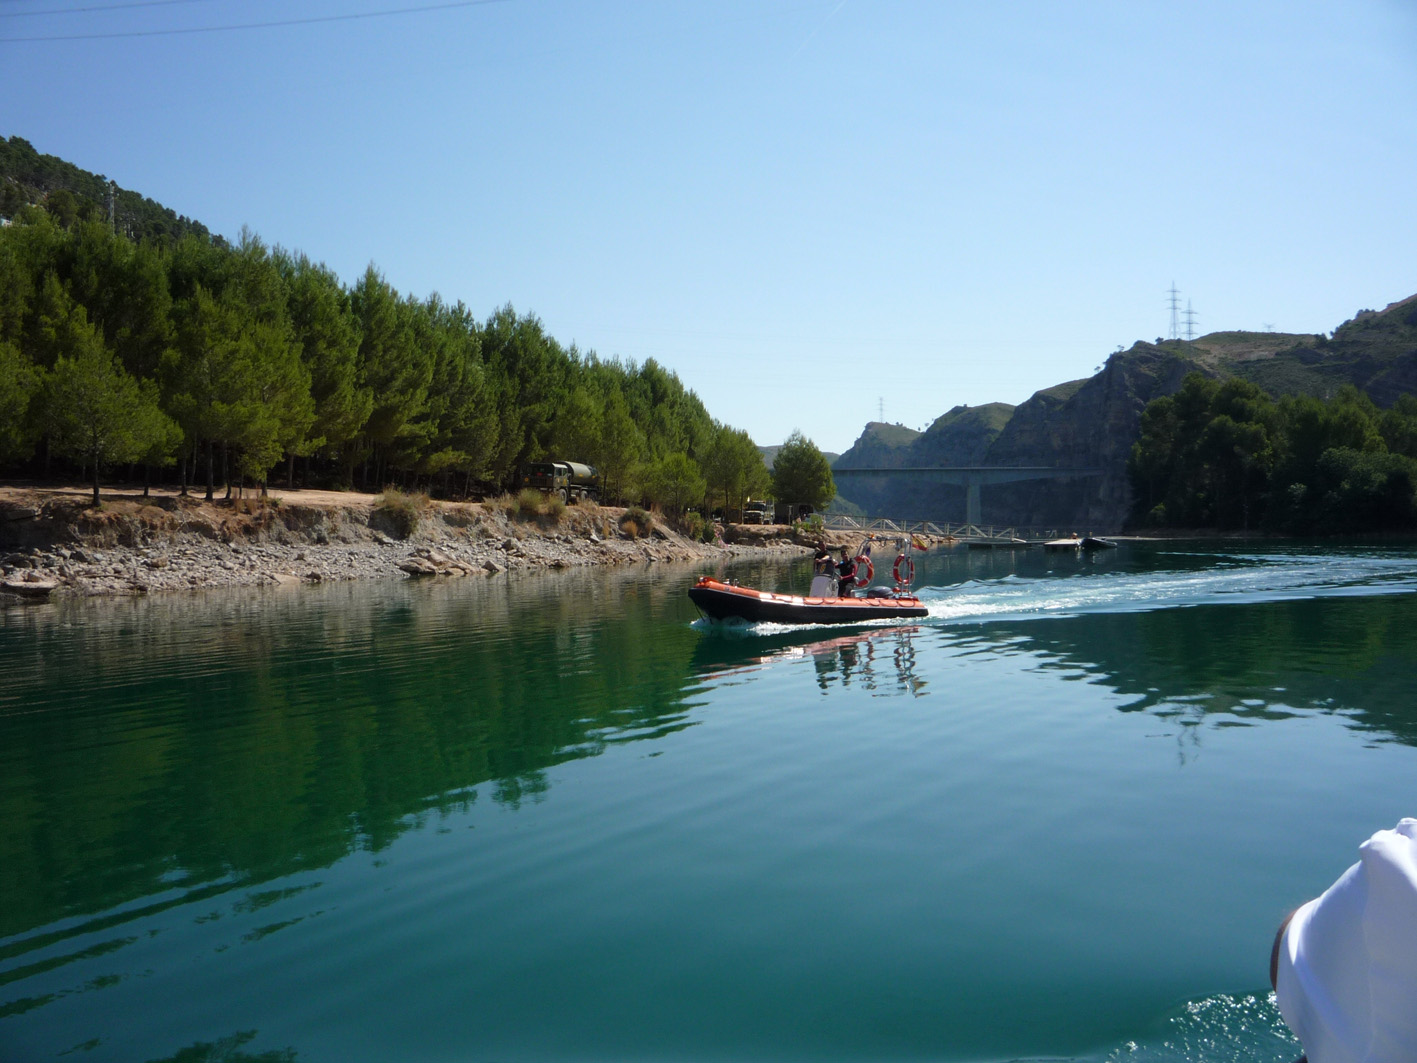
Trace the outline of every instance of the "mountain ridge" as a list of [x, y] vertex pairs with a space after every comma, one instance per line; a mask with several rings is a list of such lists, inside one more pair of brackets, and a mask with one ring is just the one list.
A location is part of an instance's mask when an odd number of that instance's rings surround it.
[[[930, 465], [1095, 467], [1101, 474], [1083, 479], [1027, 481], [984, 490], [982, 519], [987, 523], [1031, 527], [1075, 527], [1099, 530], [1118, 530], [1128, 517], [1131, 495], [1125, 463], [1138, 433], [1142, 411], [1151, 400], [1175, 393], [1191, 371], [1215, 378], [1235, 376], [1249, 380], [1273, 395], [1304, 394], [1325, 398], [1351, 383], [1381, 407], [1391, 406], [1401, 394], [1417, 391], [1417, 294], [1375, 310], [1361, 310], [1329, 334], [1220, 331], [1189, 341], [1135, 342], [1131, 348], [1112, 353], [1094, 376], [1042, 388], [1015, 408], [1001, 403], [952, 408], [923, 433], [891, 437], [873, 421], [833, 468], [895, 468]], [[903, 473], [876, 478], [850, 477], [843, 483], [843, 501], [873, 515], [954, 522], [964, 520], [964, 488], [933, 482], [928, 475]], [[1011, 410], [998, 426], [962, 421], [963, 410]], [[950, 446], [928, 450], [924, 440], [944, 422], [953, 430]]]

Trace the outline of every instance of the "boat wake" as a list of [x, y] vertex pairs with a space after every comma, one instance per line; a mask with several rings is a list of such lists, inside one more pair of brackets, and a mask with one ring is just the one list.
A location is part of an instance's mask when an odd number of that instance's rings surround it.
[[1188, 1002], [1171, 1014], [1153, 1031], [1136, 1040], [1129, 1041], [1103, 1057], [1103, 1063], [1291, 1063], [1302, 1051], [1302, 1047], [1285, 1026], [1271, 995], [1240, 995], [1220, 994]]
[[1204, 568], [1186, 565], [1195, 555], [1170, 554], [1177, 563], [1175, 568], [1146, 572], [1104, 572], [1058, 578], [1009, 576], [996, 580], [966, 582], [954, 586], [921, 588], [919, 595], [931, 619], [958, 622], [1111, 612], [1132, 612], [1205, 605], [1241, 604], [1323, 597], [1417, 592], [1417, 556], [1385, 554], [1264, 554], [1204, 555]]

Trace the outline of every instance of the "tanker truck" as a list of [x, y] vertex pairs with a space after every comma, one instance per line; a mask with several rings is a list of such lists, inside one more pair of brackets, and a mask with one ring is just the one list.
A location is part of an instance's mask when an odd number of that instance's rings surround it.
[[518, 479], [519, 487], [537, 489], [546, 494], [557, 494], [564, 503], [575, 504], [582, 500], [599, 501], [602, 480], [595, 467], [575, 462], [555, 461], [531, 463], [524, 466]]

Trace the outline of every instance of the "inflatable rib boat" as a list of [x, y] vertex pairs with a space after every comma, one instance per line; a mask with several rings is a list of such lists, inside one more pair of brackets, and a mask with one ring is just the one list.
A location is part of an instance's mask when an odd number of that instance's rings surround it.
[[688, 592], [692, 601], [705, 616], [713, 620], [740, 619], [753, 623], [766, 622], [801, 624], [855, 623], [879, 619], [925, 617], [929, 612], [917, 597], [907, 594], [893, 594], [883, 589], [868, 597], [821, 597], [771, 593], [727, 583], [708, 577], [702, 577]]

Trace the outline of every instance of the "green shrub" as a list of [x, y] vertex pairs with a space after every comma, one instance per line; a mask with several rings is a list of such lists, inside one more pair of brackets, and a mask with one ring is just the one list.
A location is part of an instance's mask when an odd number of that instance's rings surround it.
[[541, 515], [546, 498], [540, 491], [532, 488], [527, 488], [520, 491], [515, 499], [514, 511], [516, 516], [526, 520], [534, 520]]
[[704, 527], [706, 522], [701, 513], [690, 511], [683, 516], [679, 523], [679, 531], [690, 539], [700, 540], [703, 536]]

